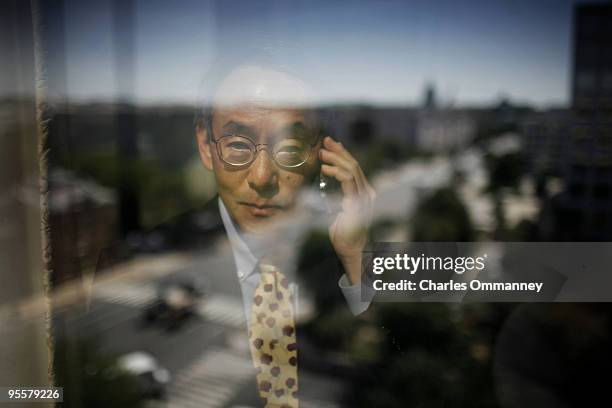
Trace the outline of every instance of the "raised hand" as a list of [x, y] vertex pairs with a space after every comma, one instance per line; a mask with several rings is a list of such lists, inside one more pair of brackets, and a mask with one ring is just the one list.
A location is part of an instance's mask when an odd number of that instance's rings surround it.
[[376, 195], [374, 190], [370, 185], [358, 162], [341, 143], [335, 141], [329, 137], [325, 137], [319, 155], [322, 162], [321, 171], [325, 176], [333, 177], [340, 182], [342, 197], [341, 211], [337, 215], [329, 228], [330, 239], [333, 246], [344, 267], [349, 279], [353, 284], [360, 281], [362, 252], [367, 242], [368, 232], [372, 220], [374, 199]]

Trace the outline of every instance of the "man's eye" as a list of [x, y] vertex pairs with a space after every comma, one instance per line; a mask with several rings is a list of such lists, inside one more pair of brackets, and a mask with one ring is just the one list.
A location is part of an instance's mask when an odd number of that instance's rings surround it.
[[228, 143], [227, 147], [233, 150], [249, 150], [250, 147], [249, 146], [247, 143], [235, 141], [236, 142], [232, 142]]
[[296, 146], [291, 145], [287, 146], [283, 146], [278, 149], [278, 152], [281, 153], [291, 154], [292, 153], [300, 153], [304, 151], [304, 149], [300, 146]]
[[286, 151], [305, 150], [305, 143], [302, 139], [298, 138], [286, 138], [279, 141], [275, 144], [275, 149], [278, 151], [282, 150]]

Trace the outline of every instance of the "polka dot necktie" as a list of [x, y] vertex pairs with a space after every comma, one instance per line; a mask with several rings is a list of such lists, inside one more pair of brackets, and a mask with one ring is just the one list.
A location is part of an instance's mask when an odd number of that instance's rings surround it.
[[254, 365], [258, 372], [256, 376], [259, 395], [264, 402], [265, 407], [274, 408], [298, 408], [297, 392], [298, 388], [297, 367], [297, 350], [296, 335], [293, 306], [294, 297], [289, 288], [289, 281], [275, 266], [267, 264], [260, 264], [261, 277], [255, 292], [251, 314], [251, 322], [249, 334], [251, 353]]

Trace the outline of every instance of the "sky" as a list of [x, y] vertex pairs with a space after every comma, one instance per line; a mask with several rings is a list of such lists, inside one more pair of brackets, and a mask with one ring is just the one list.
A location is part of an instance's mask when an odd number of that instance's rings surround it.
[[[266, 49], [276, 61], [289, 66], [318, 91], [318, 103], [367, 103], [383, 105], [413, 105], [421, 102], [426, 84], [433, 84], [442, 103], [456, 106], [491, 104], [503, 98], [540, 107], [567, 104], [569, 96], [573, 0], [461, 1], [457, 0], [371, 1], [274, 1], [258, 2], [236, 1], [179, 1], [135, 0], [133, 21], [129, 28], [133, 34], [133, 47], [116, 41], [112, 0], [96, 1], [66, 0], [52, 22], [62, 25], [60, 44], [50, 41], [51, 47], [60, 45], [64, 51], [60, 69], [49, 70], [63, 79], [48, 78], [62, 85], [54, 89], [55, 95], [76, 101], [113, 100], [121, 93], [142, 104], [193, 104], [197, 99], [199, 86], [208, 69], [219, 58], [237, 57], [255, 49]], [[49, 65], [57, 63], [51, 55]]]

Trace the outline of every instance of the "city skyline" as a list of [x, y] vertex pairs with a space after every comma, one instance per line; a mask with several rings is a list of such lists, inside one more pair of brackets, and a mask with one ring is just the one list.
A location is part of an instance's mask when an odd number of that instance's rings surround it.
[[[127, 91], [133, 102], [142, 105], [167, 104], [192, 104], [197, 100], [198, 88], [207, 70], [218, 57], [231, 58], [255, 47], [265, 48], [279, 64], [290, 64], [300, 76], [317, 88], [319, 97], [315, 104], [359, 103], [375, 105], [416, 105], [422, 102], [426, 85], [434, 84], [441, 105], [489, 105], [503, 99], [540, 108], [568, 105], [570, 92], [572, 15], [575, 2], [570, 0], [533, 2], [483, 2], [473, 0], [461, 2], [440, 1], [434, 4], [424, 1], [394, 2], [344, 2], [329, 4], [319, 1], [309, 3], [270, 1], [258, 5], [233, 2], [134, 2], [132, 73], [132, 89]], [[76, 102], [115, 101], [125, 90], [118, 87], [112, 1], [84, 2], [65, 0], [63, 10], [56, 11], [63, 22], [63, 38], [56, 40], [64, 47], [64, 58], [58, 62], [52, 57], [44, 61], [51, 67], [49, 81], [62, 83], [51, 90], [50, 97]], [[56, 82], [58, 72], [64, 78]]]

